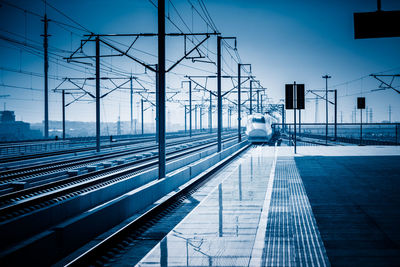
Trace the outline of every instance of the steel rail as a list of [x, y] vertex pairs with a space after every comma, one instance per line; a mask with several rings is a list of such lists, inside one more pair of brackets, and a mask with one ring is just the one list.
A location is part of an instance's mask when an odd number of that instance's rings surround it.
[[[135, 174], [153, 167], [158, 164], [157, 155], [132, 162], [85, 174], [67, 178], [62, 180], [39, 186], [0, 196], [0, 201], [3, 206], [0, 209], [0, 222], [8, 220], [22, 215], [51, 205], [75, 196], [80, 194], [80, 190], [86, 190], [91, 187], [99, 188], [99, 184], [108, 184], [111, 180], [116, 179], [121, 180], [126, 179], [124, 176]], [[213, 141], [209, 143], [179, 150], [168, 153], [167, 161], [169, 161], [204, 149], [213, 146], [217, 142]], [[224, 140], [225, 142], [236, 138], [232, 137]]]
[[[34, 165], [30, 165], [20, 168], [11, 169], [11, 170], [0, 171], [0, 185], [2, 184], [9, 183], [15, 181], [19, 181], [37, 176], [46, 172], [46, 174], [53, 173], [56, 171], [61, 171], [74, 168], [81, 167], [80, 165], [89, 164], [93, 164], [97, 162], [101, 162], [115, 158], [121, 157], [135, 153], [139, 153], [148, 151], [157, 148], [157, 145], [149, 145], [151, 146], [130, 149], [121, 151], [112, 151], [104, 154], [100, 154], [92, 155], [84, 157], [65, 160], [55, 161], [57, 162], [52, 161], [49, 163], [41, 163]], [[207, 135], [203, 136], [200, 136], [196, 138], [180, 140], [178, 141], [167, 143], [168, 147], [192, 141], [197, 141], [206, 139], [211, 137], [213, 135]]]

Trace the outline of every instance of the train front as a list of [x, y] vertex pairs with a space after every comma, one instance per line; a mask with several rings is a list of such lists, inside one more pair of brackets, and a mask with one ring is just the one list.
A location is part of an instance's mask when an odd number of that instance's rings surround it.
[[250, 115], [248, 118], [246, 130], [246, 134], [250, 143], [257, 143], [268, 142], [272, 135], [272, 131], [271, 124], [269, 118], [261, 114], [253, 114], [255, 115]]

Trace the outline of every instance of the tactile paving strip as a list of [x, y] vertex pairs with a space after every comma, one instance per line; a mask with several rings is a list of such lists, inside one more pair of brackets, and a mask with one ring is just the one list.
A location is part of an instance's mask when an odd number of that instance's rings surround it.
[[270, 205], [268, 216], [267, 228], [263, 253], [262, 265], [267, 266], [330, 266], [325, 249], [303, 184], [293, 158], [282, 158], [277, 161]]

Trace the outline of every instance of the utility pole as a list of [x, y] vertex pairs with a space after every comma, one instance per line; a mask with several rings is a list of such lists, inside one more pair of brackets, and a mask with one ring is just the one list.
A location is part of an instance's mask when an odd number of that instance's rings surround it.
[[389, 123], [393, 122], [392, 121], [391, 116], [392, 118], [392, 108], [390, 104], [389, 106], [389, 110], [388, 108], [389, 112]]
[[159, 147], [158, 151], [159, 159], [158, 169], [159, 175], [159, 179], [165, 178], [166, 174], [165, 163], [166, 165], [165, 128], [165, 78], [165, 0], [160, 0], [162, 1], [158, 1], [158, 69], [159, 91], [158, 100], [159, 104], [158, 125], [159, 134], [158, 132], [159, 142]]
[[95, 96], [96, 100], [96, 151], [100, 153], [100, 41], [99, 36], [96, 36], [96, 87], [96, 94]]
[[131, 75], [130, 84], [130, 115], [131, 119], [130, 122], [130, 133], [133, 134], [133, 79]]
[[259, 107], [260, 103], [260, 99], [259, 95], [260, 91], [258, 89], [257, 92], [257, 113], [261, 112], [260, 111], [260, 105]]
[[48, 108], [49, 101], [48, 96], [48, 70], [49, 66], [48, 57], [48, 36], [49, 38], [48, 31], [48, 24], [49, 20], [47, 18], [47, 14], [45, 14], [43, 19], [44, 25], [44, 34], [42, 35], [44, 38], [43, 42], [44, 52], [44, 133], [46, 140], [49, 136], [49, 127]]
[[315, 100], [315, 123], [319, 122], [318, 121], [318, 102], [319, 98], [317, 97]]
[[326, 145], [328, 142], [328, 79], [332, 77], [328, 75], [322, 76], [326, 81], [326, 90], [325, 90], [326, 92], [325, 96], [326, 112]]
[[263, 96], [261, 93], [260, 98], [260, 111], [262, 115], [263, 113]]
[[63, 134], [62, 133], [62, 138], [64, 141], [66, 136], [65, 127], [65, 90], [62, 90], [62, 128]]
[[222, 147], [222, 100], [221, 75], [221, 56], [222, 58], [221, 49], [222, 36], [217, 36], [217, 110], [218, 122], [217, 141], [218, 139], [217, 151], [220, 152]]

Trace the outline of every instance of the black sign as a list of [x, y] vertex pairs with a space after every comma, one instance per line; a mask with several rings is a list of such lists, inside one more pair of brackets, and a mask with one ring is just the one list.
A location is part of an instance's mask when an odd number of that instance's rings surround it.
[[365, 109], [365, 97], [358, 97], [357, 100], [357, 109]]
[[294, 95], [293, 84], [286, 84], [285, 87], [285, 108], [288, 109], [294, 109]]
[[285, 108], [288, 109], [294, 109], [295, 107], [295, 100], [297, 100], [296, 103], [297, 101], [296, 109], [305, 109], [305, 85], [303, 84], [296, 84], [296, 99], [295, 99], [293, 87], [294, 87], [294, 84], [286, 84], [285, 87]]
[[394, 37], [400, 37], [400, 29], [399, 25], [400, 17], [400, 11], [378, 11], [376, 12], [354, 13], [354, 35], [355, 39], [371, 38]]
[[297, 109], [305, 109], [305, 85], [303, 84], [297, 84], [296, 88], [297, 88], [296, 96], [297, 100]]

